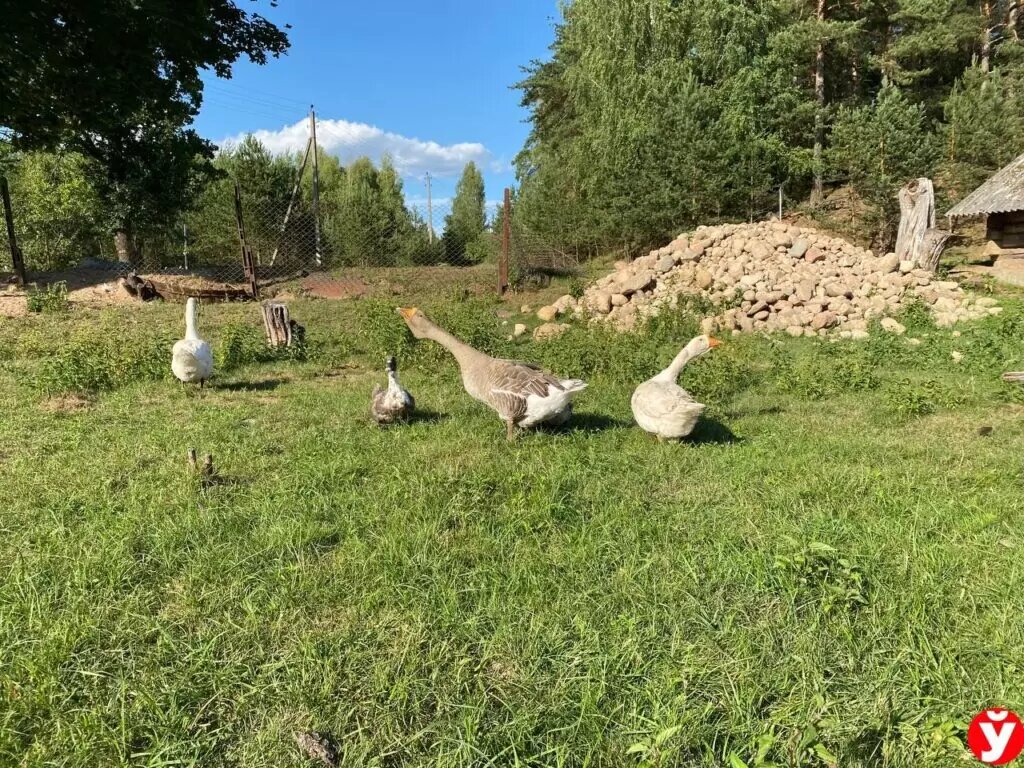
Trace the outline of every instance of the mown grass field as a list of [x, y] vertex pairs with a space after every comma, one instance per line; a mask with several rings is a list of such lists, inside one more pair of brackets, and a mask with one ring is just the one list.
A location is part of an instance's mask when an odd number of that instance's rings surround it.
[[[631, 425], [628, 399], [634, 385], [664, 365], [695, 329], [695, 317], [665, 318], [641, 335], [615, 336], [576, 329], [549, 343], [508, 342], [492, 302], [435, 300], [424, 308], [476, 344], [589, 379], [572, 429], [506, 441], [500, 421], [462, 392], [453, 363], [427, 342], [414, 343], [384, 301], [290, 301], [293, 314], [308, 327], [308, 353], [298, 359], [266, 354], [253, 306], [204, 306], [199, 327], [216, 348], [221, 374], [203, 394], [185, 393], [168, 376], [169, 344], [182, 333], [178, 305], [37, 315], [0, 325], [0, 459], [4, 501], [0, 527], [0, 765], [301, 766], [293, 734], [310, 728], [333, 735], [344, 766], [938, 766], [963, 764], [966, 722], [985, 705], [1024, 709], [1024, 391], [998, 381], [998, 371], [1024, 368], [1024, 304], [1008, 298], [1004, 314], [954, 332], [931, 328], [919, 312], [904, 318], [920, 346], [879, 332], [865, 342], [735, 338], [685, 371], [682, 382], [709, 405], [708, 419], [688, 444], [659, 444]], [[368, 422], [368, 395], [385, 351], [397, 351], [404, 380], [425, 413], [409, 426], [380, 430]], [[185, 465], [188, 446], [213, 454], [218, 477], [205, 483]]]

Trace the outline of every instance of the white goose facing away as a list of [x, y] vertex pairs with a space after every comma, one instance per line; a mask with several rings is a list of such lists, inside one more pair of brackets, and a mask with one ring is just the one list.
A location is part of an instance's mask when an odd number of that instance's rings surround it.
[[183, 384], [198, 382], [201, 388], [205, 381], [210, 378], [213, 372], [213, 361], [211, 349], [208, 343], [200, 338], [197, 331], [198, 309], [198, 300], [191, 296], [186, 303], [185, 318], [186, 330], [184, 339], [178, 341], [173, 345], [171, 368], [176, 378]]
[[477, 350], [436, 326], [417, 307], [398, 309], [416, 339], [430, 339], [442, 345], [452, 353], [459, 365], [465, 390], [470, 396], [492, 408], [507, 426], [506, 437], [511, 440], [514, 436], [516, 427], [529, 428], [543, 424], [562, 425], [571, 417], [573, 396], [587, 387], [587, 383], [576, 379], [560, 379], [529, 363], [495, 358]]
[[680, 372], [687, 363], [720, 344], [719, 340], [709, 336], [703, 335], [695, 338], [686, 345], [667, 368], [635, 389], [631, 399], [632, 412], [637, 423], [644, 430], [662, 439], [676, 440], [687, 436], [692, 432], [705, 406], [695, 401], [690, 394], [676, 383]]
[[415, 401], [411, 394], [401, 386], [398, 380], [396, 359], [390, 355], [386, 361], [386, 369], [388, 384], [386, 389], [377, 384], [374, 385], [371, 400], [371, 413], [378, 424], [388, 424], [408, 419], [415, 409]]

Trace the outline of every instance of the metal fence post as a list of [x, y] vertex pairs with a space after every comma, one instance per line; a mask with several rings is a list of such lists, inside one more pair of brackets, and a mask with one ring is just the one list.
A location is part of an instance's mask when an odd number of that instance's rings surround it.
[[511, 202], [511, 191], [508, 187], [504, 189], [503, 210], [503, 221], [502, 244], [498, 273], [498, 295], [502, 297], [508, 288], [509, 270], [510, 232]]
[[240, 189], [236, 180], [234, 187], [235, 214], [240, 242], [243, 270], [252, 298], [258, 298], [259, 292], [255, 265], [253, 260], [252, 253], [247, 244], [244, 226]]
[[24, 287], [27, 281], [23, 256], [17, 244], [13, 218], [13, 214], [8, 183], [5, 176], [0, 176], [0, 197], [2, 197], [3, 206], [13, 270], [19, 285]]

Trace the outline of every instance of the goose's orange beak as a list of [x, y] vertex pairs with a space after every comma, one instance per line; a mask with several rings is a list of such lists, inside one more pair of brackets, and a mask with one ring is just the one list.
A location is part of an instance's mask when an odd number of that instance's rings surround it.
[[718, 346], [722, 344], [720, 340], [712, 336], [708, 336], [709, 348], [713, 348]]
[[399, 307], [398, 310], [399, 314], [405, 319], [409, 321], [417, 311], [417, 307]]

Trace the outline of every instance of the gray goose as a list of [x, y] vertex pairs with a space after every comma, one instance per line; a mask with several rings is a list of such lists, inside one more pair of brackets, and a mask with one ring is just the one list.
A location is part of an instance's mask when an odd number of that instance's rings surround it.
[[529, 428], [543, 424], [562, 425], [571, 417], [573, 396], [587, 387], [587, 383], [577, 379], [560, 379], [532, 364], [492, 357], [475, 349], [435, 325], [416, 307], [397, 309], [417, 339], [430, 339], [442, 345], [452, 353], [459, 365], [465, 390], [470, 396], [492, 408], [506, 425], [506, 435], [509, 440], [513, 439], [516, 427]]
[[397, 365], [394, 356], [389, 356], [386, 360], [386, 370], [388, 381], [387, 389], [382, 388], [379, 384], [375, 384], [371, 398], [371, 413], [376, 422], [382, 425], [407, 420], [415, 410], [415, 401], [411, 394], [401, 386], [398, 380], [397, 371]]

